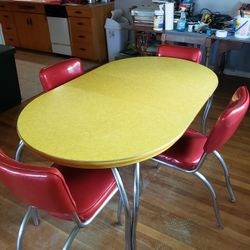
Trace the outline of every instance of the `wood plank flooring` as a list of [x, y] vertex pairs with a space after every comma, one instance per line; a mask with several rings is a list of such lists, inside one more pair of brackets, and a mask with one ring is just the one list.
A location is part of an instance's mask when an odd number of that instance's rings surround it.
[[[233, 204], [229, 201], [222, 170], [215, 158], [211, 155], [201, 171], [211, 182], [217, 192], [221, 210], [221, 214], [225, 227], [223, 231], [217, 228], [211, 200], [207, 189], [200, 181], [193, 176], [177, 172], [165, 167], [157, 169], [152, 161], [142, 162], [143, 189], [141, 197], [140, 210], [137, 232], [137, 250], [194, 249], [206, 249], [245, 250], [250, 249], [250, 132], [250, 112], [248, 112], [240, 127], [233, 137], [220, 151], [228, 164], [233, 188], [235, 192], [237, 201]], [[91, 224], [81, 231], [72, 246], [72, 250], [84, 249], [89, 250], [117, 250], [124, 249], [124, 226], [116, 225], [116, 211], [117, 197], [115, 197], [95, 220]], [[41, 211], [41, 224], [37, 227], [33, 226], [32, 222], [29, 223], [23, 239], [23, 250], [61, 249], [65, 240], [74, 224], [58, 220], [49, 216]], [[26, 206], [18, 200], [0, 183], [0, 249], [10, 250], [15, 248], [17, 234]], [[18, 115], [27, 102], [0, 114], [0, 147], [8, 154], [13, 157], [18, 143], [18, 136], [16, 132], [16, 123]], [[222, 110], [237, 87], [243, 84], [250, 86], [250, 79], [222, 76], [220, 80], [220, 84], [216, 92], [208, 123], [210, 129]], [[121, 171], [130, 195], [132, 190], [131, 168], [125, 167]], [[32, 161], [45, 161], [25, 149], [23, 160], [27, 162]], [[200, 116], [194, 122], [192, 126], [198, 129]]]

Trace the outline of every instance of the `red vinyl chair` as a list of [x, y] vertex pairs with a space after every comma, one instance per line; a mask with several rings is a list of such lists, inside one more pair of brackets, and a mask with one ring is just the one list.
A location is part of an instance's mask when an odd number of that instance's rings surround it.
[[170, 57], [183, 59], [191, 61], [198, 63], [200, 63], [202, 58], [202, 53], [200, 48], [196, 48], [184, 46], [171, 45], [165, 44], [164, 45], [160, 45], [158, 49], [158, 56], [163, 57]]
[[[200, 48], [196, 48], [184, 46], [171, 45], [167, 44], [164, 44], [159, 46], [158, 51], [158, 56], [163, 57], [170, 57], [184, 59], [186, 60], [195, 62], [200, 64], [201, 62], [202, 56], [202, 52]], [[201, 131], [206, 134], [206, 123], [208, 114], [212, 104], [213, 99], [212, 95], [207, 102], [201, 118]]]
[[78, 58], [71, 58], [66, 60], [65, 60], [46, 67], [42, 68], [39, 75], [42, 86], [45, 92], [46, 92], [67, 82], [83, 74], [84, 74], [84, 70], [83, 65], [80, 59]]
[[6, 155], [0, 149], [0, 180], [12, 193], [23, 201], [28, 207], [27, 211], [22, 221], [19, 231], [17, 241], [17, 250], [21, 250], [22, 246], [22, 239], [25, 228], [31, 216], [37, 213], [37, 209], [41, 209], [53, 216], [62, 220], [72, 221], [76, 224], [64, 245], [63, 250], [69, 249], [73, 241], [80, 229], [88, 225], [99, 213], [118, 190], [117, 185], [112, 173], [112, 169], [101, 169], [95, 170], [71, 168], [55, 165], [51, 167], [42, 167], [30, 165], [14, 161]]
[[[52, 65], [45, 67], [41, 69], [39, 75], [42, 86], [44, 91], [47, 92], [73, 79], [78, 77], [83, 74], [84, 74], [84, 70], [83, 65], [80, 59], [78, 58], [71, 58], [66, 60], [58, 62]], [[15, 157], [16, 161], [20, 161], [21, 155], [24, 145], [23, 141], [21, 140], [16, 151]]]
[[181, 171], [186, 173], [193, 174], [201, 180], [208, 188], [212, 197], [215, 214], [220, 229], [224, 227], [220, 217], [219, 208], [215, 191], [209, 181], [199, 171], [208, 154], [213, 153], [220, 162], [224, 172], [227, 187], [231, 201], [234, 202], [235, 198], [230, 182], [229, 174], [227, 166], [224, 160], [217, 150], [225, 143], [229, 140], [239, 126], [247, 111], [249, 106], [249, 93], [247, 87], [243, 86], [237, 89], [227, 107], [221, 114], [212, 130], [208, 136], [192, 129], [188, 129], [184, 134], [172, 147], [153, 158], [153, 160], [159, 163]]

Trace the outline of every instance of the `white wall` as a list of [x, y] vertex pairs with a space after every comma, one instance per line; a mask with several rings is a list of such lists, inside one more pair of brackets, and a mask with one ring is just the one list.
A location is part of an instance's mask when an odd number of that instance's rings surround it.
[[135, 5], [139, 6], [140, 5], [153, 3], [152, 2], [151, 0], [115, 0], [115, 8], [120, 8], [127, 12], [131, 6]]

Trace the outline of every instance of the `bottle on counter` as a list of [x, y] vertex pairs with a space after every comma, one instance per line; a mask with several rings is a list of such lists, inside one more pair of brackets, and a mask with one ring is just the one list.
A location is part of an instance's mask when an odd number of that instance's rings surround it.
[[177, 22], [176, 29], [177, 31], [184, 32], [186, 28], [186, 15], [184, 11], [182, 11], [181, 14], [180, 18]]
[[163, 30], [164, 22], [164, 13], [163, 6], [165, 5], [159, 5], [159, 10], [155, 10], [154, 13], [154, 20], [153, 29], [156, 31], [161, 31]]

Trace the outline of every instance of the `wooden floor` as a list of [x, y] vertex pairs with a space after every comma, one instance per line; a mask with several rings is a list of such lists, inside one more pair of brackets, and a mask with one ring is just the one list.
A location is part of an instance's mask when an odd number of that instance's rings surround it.
[[[210, 180], [217, 192], [220, 205], [222, 218], [226, 227], [223, 231], [217, 228], [210, 197], [207, 188], [194, 176], [185, 174], [163, 167], [159, 171], [155, 167], [155, 163], [148, 161], [142, 163], [143, 191], [141, 196], [139, 220], [137, 230], [137, 250], [144, 250], [154, 249], [158, 250], [173, 249], [212, 249], [239, 250], [250, 249], [250, 126], [250, 112], [247, 116], [234, 136], [220, 151], [229, 166], [232, 184], [237, 199], [236, 203], [232, 203], [228, 200], [228, 196], [224, 181], [222, 169], [213, 156], [209, 158], [201, 172]], [[72, 249], [107, 250], [112, 249], [119, 250], [124, 249], [124, 226], [116, 225], [116, 209], [117, 197], [115, 197], [95, 220], [87, 227], [81, 230], [77, 238], [72, 245]], [[23, 250], [61, 249], [65, 240], [73, 225], [72, 223], [60, 221], [41, 212], [41, 225], [36, 227], [30, 222], [24, 235]], [[0, 249], [5, 250], [15, 249], [15, 243], [20, 223], [26, 207], [0, 184]], [[18, 115], [25, 104], [19, 106], [0, 114], [0, 147], [13, 157], [18, 143], [18, 136], [16, 132], [16, 123]], [[218, 88], [215, 93], [215, 100], [209, 118], [209, 128], [213, 123], [227, 103], [232, 94], [237, 87], [243, 84], [250, 86], [250, 81], [245, 79], [228, 77], [222, 77]], [[131, 179], [131, 168], [122, 168], [122, 174], [130, 195], [132, 186]], [[37, 161], [44, 160], [25, 150], [24, 155], [24, 161]], [[193, 127], [198, 128], [199, 117], [193, 122]]]

